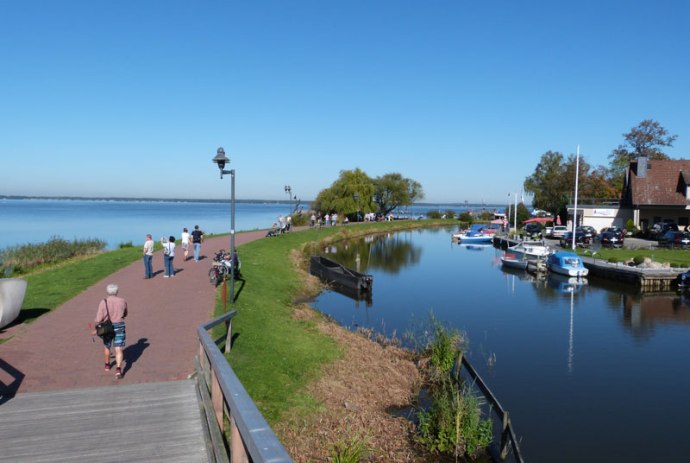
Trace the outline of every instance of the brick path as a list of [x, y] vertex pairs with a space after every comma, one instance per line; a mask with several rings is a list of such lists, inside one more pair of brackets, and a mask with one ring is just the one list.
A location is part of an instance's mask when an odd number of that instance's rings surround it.
[[[163, 252], [155, 253], [153, 260], [155, 278], [144, 280], [143, 262], [139, 260], [99, 282], [74, 298], [31, 324], [11, 327], [14, 337], [0, 346], [0, 389], [0, 399], [9, 394], [107, 385], [157, 382], [184, 379], [194, 370], [194, 356], [198, 350], [196, 327], [211, 318], [215, 300], [215, 290], [207, 278], [214, 253], [221, 249], [229, 249], [229, 237], [219, 237], [206, 240], [202, 246], [200, 263], [192, 260], [184, 261], [180, 246], [176, 247], [175, 266], [178, 272], [174, 278], [163, 278]], [[106, 285], [112, 282], [120, 286], [120, 295], [128, 301], [125, 377], [119, 381], [114, 378], [114, 368], [111, 373], [103, 370], [103, 349], [101, 339], [91, 336], [87, 323], [93, 323], [98, 303], [106, 294]], [[266, 231], [237, 233], [235, 240], [237, 246], [265, 236]]]

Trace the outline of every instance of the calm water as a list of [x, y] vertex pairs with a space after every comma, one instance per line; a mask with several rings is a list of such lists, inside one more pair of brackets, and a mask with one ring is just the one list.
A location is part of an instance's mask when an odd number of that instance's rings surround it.
[[684, 448], [690, 379], [687, 356], [690, 345], [690, 306], [675, 294], [637, 295], [630, 286], [614, 286], [605, 281], [590, 279], [588, 284], [572, 288], [564, 278], [535, 279], [521, 271], [507, 272], [501, 269], [498, 250], [491, 247], [468, 247], [451, 243], [449, 230], [406, 232], [325, 249], [334, 259], [365, 271], [374, 275], [372, 302], [356, 301], [333, 291], [320, 294], [313, 305], [348, 327], [367, 326], [391, 335], [420, 329], [431, 310], [437, 318], [467, 333], [470, 342], [468, 356], [510, 414], [519, 435], [524, 456], [531, 462], [626, 462], [689, 461]]
[[[150, 232], [156, 240], [163, 236], [173, 235], [179, 237], [184, 226], [191, 229], [197, 224], [207, 233], [228, 233], [230, 229], [230, 202], [178, 202], [147, 200], [96, 200], [34, 199], [0, 199], [0, 249], [20, 244], [45, 242], [55, 235], [67, 240], [97, 238], [108, 242], [108, 248], [112, 249], [123, 243], [143, 244], [145, 235]], [[290, 212], [292, 206], [286, 202], [274, 202], [258, 203], [236, 202], [235, 230], [240, 231], [271, 228], [280, 213], [284, 215]], [[444, 211], [452, 207], [445, 205], [415, 205], [401, 212], [410, 216], [417, 216], [431, 210]], [[458, 213], [462, 210], [483, 208], [479, 206], [456, 208]]]

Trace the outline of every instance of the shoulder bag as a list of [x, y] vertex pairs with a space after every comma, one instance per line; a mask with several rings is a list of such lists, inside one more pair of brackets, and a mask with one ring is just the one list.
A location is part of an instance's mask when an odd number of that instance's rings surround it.
[[108, 299], [104, 299], [108, 319], [96, 325], [96, 334], [100, 337], [106, 340], [111, 339], [115, 337], [115, 333], [113, 325], [111, 321], [108, 309], [107, 300]]

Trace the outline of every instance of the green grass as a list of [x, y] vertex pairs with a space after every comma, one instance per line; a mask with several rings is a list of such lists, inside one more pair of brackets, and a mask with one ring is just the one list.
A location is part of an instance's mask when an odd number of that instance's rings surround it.
[[[623, 248], [619, 249], [605, 248], [600, 248], [594, 256], [597, 259], [607, 260], [612, 257], [617, 258], [619, 262], [627, 261], [637, 256], [650, 257], [653, 261], [660, 262], [664, 262], [681, 267], [690, 267], [690, 250], [653, 249], [629, 249]], [[584, 250], [578, 248], [577, 253], [586, 256], [591, 256], [592, 252], [586, 249]]]
[[[236, 304], [238, 314], [233, 321], [233, 332], [238, 335], [231, 352], [227, 357], [234, 370], [268, 422], [274, 425], [287, 410], [307, 414], [319, 406], [304, 390], [305, 384], [319, 376], [323, 365], [343, 356], [339, 346], [330, 338], [317, 330], [313, 319], [299, 320], [293, 318], [294, 300], [305, 293], [302, 281], [295, 271], [289, 256], [292, 249], [302, 249], [309, 244], [325, 239], [344, 239], [352, 236], [393, 229], [427, 226], [447, 222], [437, 221], [407, 221], [395, 223], [372, 223], [308, 230], [272, 238], [259, 240], [243, 245], [239, 250], [242, 266], [241, 271], [245, 282], [236, 282], [236, 289], [239, 294]], [[216, 314], [222, 313], [223, 304], [219, 297]]]

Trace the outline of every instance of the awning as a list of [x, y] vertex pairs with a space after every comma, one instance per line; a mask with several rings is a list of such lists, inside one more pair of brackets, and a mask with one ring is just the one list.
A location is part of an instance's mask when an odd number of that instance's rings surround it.
[[541, 217], [537, 217], [535, 218], [531, 218], [524, 221], [523, 223], [534, 223], [532, 222], [543, 223], [552, 222], [555, 220], [552, 218]]

